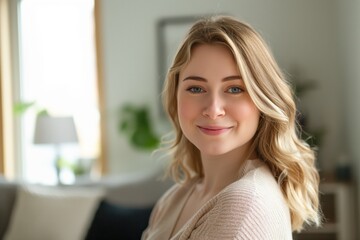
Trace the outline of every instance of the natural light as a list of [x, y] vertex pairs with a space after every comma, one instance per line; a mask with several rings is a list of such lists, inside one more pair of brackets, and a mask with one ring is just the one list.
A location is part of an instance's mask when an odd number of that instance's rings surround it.
[[[37, 109], [45, 109], [53, 116], [70, 116], [74, 118], [80, 144], [74, 143], [61, 145], [61, 151], [62, 157], [71, 163], [75, 164], [82, 160], [84, 164], [91, 164], [99, 154], [99, 119], [94, 38], [94, 0], [21, 0], [20, 5], [20, 55], [21, 77], [20, 92], [22, 102], [35, 102], [32, 108], [22, 115], [22, 131], [21, 135], [22, 143], [21, 169], [24, 180], [44, 184], [57, 184], [57, 178], [54, 166], [55, 148], [51, 145], [34, 144], [34, 131]], [[66, 169], [61, 172], [61, 179], [63, 183], [72, 183], [75, 179], [75, 175]]]

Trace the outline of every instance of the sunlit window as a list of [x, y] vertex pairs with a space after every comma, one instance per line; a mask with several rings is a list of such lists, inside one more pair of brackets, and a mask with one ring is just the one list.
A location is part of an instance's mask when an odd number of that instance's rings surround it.
[[[46, 109], [51, 116], [70, 116], [74, 117], [79, 143], [62, 144], [60, 148], [61, 154], [65, 162], [72, 166], [77, 164], [90, 165], [97, 158], [99, 151], [99, 119], [96, 72], [94, 29], [94, 0], [21, 0], [20, 5], [20, 13], [19, 17], [20, 27], [20, 64], [21, 68], [20, 81], [21, 102], [34, 102], [33, 106], [21, 116], [22, 124], [21, 139], [22, 143], [21, 156], [21, 166], [23, 178], [27, 181], [48, 184], [53, 184], [57, 182], [56, 172], [54, 166], [55, 148], [51, 144], [45, 145], [34, 144], [34, 127], [38, 109]], [[69, 183], [74, 182], [75, 174], [66, 165], [61, 173], [62, 182]]]

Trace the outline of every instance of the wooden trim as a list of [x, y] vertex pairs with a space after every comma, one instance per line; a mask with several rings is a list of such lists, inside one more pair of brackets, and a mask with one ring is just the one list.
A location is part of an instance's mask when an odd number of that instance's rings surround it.
[[[5, 159], [4, 150], [4, 140], [3, 125], [4, 127], [3, 120], [3, 105], [2, 94], [3, 88], [2, 83], [3, 78], [1, 73], [2, 71], [2, 58], [1, 53], [2, 55], [1, 48], [1, 47], [0, 48], [0, 96], [1, 94], [0, 101], [0, 174], [3, 175], [4, 175], [5, 167], [4, 157]], [[1, 24], [2, 20], [0, 18], [0, 37], [2, 36], [1, 31]], [[2, 5], [0, 3], [0, 9], [2, 9]], [[0, 40], [0, 46], [1, 46], [1, 39]], [[2, 14], [0, 13], [1, 14], [0, 17]]]
[[0, 163], [2, 172], [6, 178], [12, 179], [16, 177], [17, 170], [16, 167], [19, 163], [17, 161], [15, 149], [17, 145], [15, 143], [16, 135], [14, 112], [13, 113], [14, 97], [14, 88], [16, 84], [17, 74], [15, 70], [17, 66], [17, 50], [13, 47], [17, 45], [18, 37], [16, 29], [17, 27], [17, 16], [18, 12], [17, 8], [19, 0], [14, 1], [12, 0], [0, 0], [0, 63], [1, 69], [0, 73], [1, 87], [0, 97], [1, 99], [1, 126], [0, 124], [1, 131], [0, 135], [1, 155], [2, 158]]
[[104, 92], [105, 91], [104, 84], [103, 56], [102, 48], [101, 29], [102, 24], [101, 19], [101, 0], [94, 0], [94, 15], [95, 37], [95, 46], [97, 66], [97, 80], [98, 94], [98, 98], [100, 117], [100, 144], [99, 163], [98, 161], [100, 173], [103, 175], [108, 172], [107, 152], [106, 143], [106, 118]]
[[6, 71], [4, 68], [4, 62], [6, 61], [5, 54], [5, 50], [7, 42], [6, 39], [9, 35], [8, 20], [9, 11], [8, 2], [5, 0], [0, 0], [0, 174], [5, 175], [5, 151], [4, 142], [5, 144], [4, 135], [4, 99], [3, 101], [4, 95], [3, 93], [4, 89], [4, 82], [5, 80], [4, 71]]
[[11, 26], [11, 18], [12, 8], [16, 2], [9, 0], [0, 0], [0, 173], [10, 178], [13, 178], [15, 173], [14, 146], [14, 118], [12, 109], [13, 101], [12, 87], [13, 83], [13, 68], [11, 52], [12, 54], [12, 43]]

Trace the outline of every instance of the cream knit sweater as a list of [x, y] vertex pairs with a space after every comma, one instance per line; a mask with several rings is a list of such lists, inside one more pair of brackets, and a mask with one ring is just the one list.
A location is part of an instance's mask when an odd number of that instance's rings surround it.
[[277, 183], [266, 164], [259, 160], [249, 160], [245, 163], [245, 167], [241, 178], [228, 186], [210, 200], [197, 212], [193, 216], [179, 231], [171, 236], [178, 217], [192, 190], [197, 180], [196, 178], [183, 185], [176, 184], [158, 201], [152, 213], [148, 227], [143, 234], [142, 240], [181, 240], [185, 239], [208, 240], [242, 239], [251, 240], [285, 240], [292, 239], [292, 234], [289, 210]]

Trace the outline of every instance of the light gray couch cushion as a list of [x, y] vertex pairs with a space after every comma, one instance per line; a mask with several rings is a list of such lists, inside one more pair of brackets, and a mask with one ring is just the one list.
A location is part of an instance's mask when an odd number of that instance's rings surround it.
[[2, 178], [0, 176], [0, 239], [3, 239], [3, 236], [8, 225], [11, 214], [13, 209], [16, 196], [17, 188], [17, 184], [12, 182], [8, 182]]
[[106, 187], [107, 192], [105, 198], [105, 199], [114, 204], [132, 207], [147, 207], [155, 204], [158, 199], [163, 195], [163, 193], [173, 185], [173, 182], [169, 180], [163, 181], [154, 177], [152, 178], [144, 179], [137, 181], [135, 181], [130, 184], [107, 184]]
[[4, 240], [33, 240], [62, 239], [66, 240], [77, 239], [84, 239], [91, 222], [101, 200], [105, 193], [101, 189], [79, 188], [71, 188], [53, 187], [28, 184], [21, 184], [18, 189], [15, 203], [8, 228], [6, 231]]
[[91, 187], [100, 187], [106, 191], [105, 199], [109, 202], [118, 205], [130, 207], [148, 207], [154, 205], [158, 199], [162, 196], [165, 191], [171, 187], [175, 183], [171, 180], [161, 180], [163, 173], [160, 169], [155, 171], [143, 172], [127, 174], [123, 174], [119, 176], [107, 176], [97, 181], [91, 182], [83, 182], [77, 185]]

